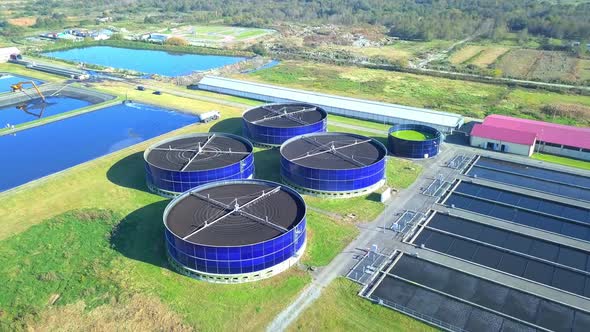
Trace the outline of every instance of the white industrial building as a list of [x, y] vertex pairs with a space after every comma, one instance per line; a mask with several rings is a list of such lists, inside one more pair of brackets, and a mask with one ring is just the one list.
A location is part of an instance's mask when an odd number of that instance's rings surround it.
[[515, 154], [530, 157], [534, 152], [534, 148], [537, 138], [535, 133], [523, 132], [506, 128], [488, 126], [481, 124], [476, 124], [471, 131], [470, 140], [471, 146], [497, 151]]
[[14, 47], [3, 47], [5, 48], [0, 48], [0, 63], [4, 63], [10, 60], [10, 56], [14, 54], [17, 54], [15, 55], [21, 54], [20, 50], [18, 48]]
[[463, 124], [464, 120], [461, 115], [431, 110], [399, 105], [319, 93], [245, 81], [213, 76], [206, 76], [198, 83], [198, 88], [204, 90], [274, 103], [295, 102], [309, 103], [324, 108], [328, 113], [332, 114], [390, 124], [420, 124], [433, 127], [444, 133], [451, 133]]

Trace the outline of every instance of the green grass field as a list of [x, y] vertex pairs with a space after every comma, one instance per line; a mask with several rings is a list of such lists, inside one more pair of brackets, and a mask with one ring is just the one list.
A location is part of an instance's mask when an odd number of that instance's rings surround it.
[[426, 134], [425, 133], [413, 130], [398, 130], [400, 131], [392, 132], [391, 134], [392, 136], [405, 140], [420, 141], [424, 141], [432, 138], [432, 135]]
[[[162, 238], [163, 226], [159, 216], [168, 201], [162, 201], [149, 205], [127, 216], [105, 210], [85, 210], [70, 212], [35, 226], [16, 236], [0, 242], [0, 255], [3, 263], [0, 269], [0, 281], [5, 285], [0, 295], [0, 305], [4, 310], [0, 319], [2, 330], [14, 330], [20, 328], [23, 321], [35, 324], [37, 315], [47, 309], [83, 301], [88, 311], [100, 305], [130, 301], [133, 295], [140, 294], [159, 299], [168, 306], [161, 310], [165, 313], [171, 309], [189, 325], [198, 330], [212, 331], [217, 330], [260, 329], [309, 282], [309, 277], [303, 272], [293, 269], [275, 278], [257, 283], [250, 283], [238, 285], [214, 285], [194, 280], [175, 273], [167, 266]], [[85, 317], [73, 317], [69, 319], [83, 322]], [[208, 308], [205, 314], [198, 314], [204, 307]]]
[[285, 61], [274, 67], [247, 74], [238, 74], [233, 77], [254, 81], [351, 97], [368, 99], [452, 112], [475, 118], [482, 118], [490, 114], [502, 114], [581, 126], [590, 126], [590, 118], [562, 117], [551, 117], [541, 111], [542, 107], [549, 104], [578, 104], [586, 106], [590, 105], [590, 96], [564, 94], [465, 81], [370, 69], [322, 64], [313, 64], [297, 61]]
[[534, 153], [532, 156], [533, 159], [535, 159], [552, 163], [573, 167], [588, 170], [590, 170], [590, 162], [581, 160], [564, 157], [547, 154], [539, 153]]
[[313, 245], [308, 247], [302, 261], [305, 264], [312, 266], [325, 266], [357, 236], [359, 232], [353, 223], [342, 221], [314, 211], [308, 211], [307, 215], [308, 231], [307, 235], [308, 239]]
[[360, 289], [359, 285], [341, 277], [333, 281], [329, 286], [325, 288], [322, 294], [315, 304], [303, 312], [299, 319], [294, 322], [288, 331], [414, 331], [435, 331], [438, 330], [402, 314], [371, 302], [356, 295]]
[[273, 31], [265, 29], [228, 26], [204, 25], [198, 25], [196, 26], [183, 26], [173, 29], [175, 30], [167, 29], [162, 32], [165, 33], [170, 33], [192, 40], [194, 39], [203, 41], [209, 41], [219, 43], [230, 43], [236, 41], [243, 41], [258, 38], [268, 34], [273, 33]]

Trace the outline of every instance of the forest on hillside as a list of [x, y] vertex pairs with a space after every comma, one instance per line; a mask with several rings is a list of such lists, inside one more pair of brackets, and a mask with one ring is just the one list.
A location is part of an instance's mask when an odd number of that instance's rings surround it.
[[484, 32], [492, 37], [507, 31], [530, 34], [536, 36], [575, 40], [586, 40], [590, 38], [590, 2], [558, 0], [549, 1], [533, 0], [334, 0], [126, 0], [86, 0], [84, 6], [79, 6], [78, 0], [35, 0], [27, 5], [25, 10], [35, 13], [46, 11], [49, 15], [41, 18], [42, 23], [51, 25], [51, 18], [58, 18], [66, 11], [77, 10], [88, 14], [108, 10], [117, 15], [143, 14], [150, 23], [174, 17], [179, 18], [178, 13], [185, 13], [181, 17], [186, 20], [203, 23], [212, 21], [245, 26], [267, 27], [282, 22], [329, 23], [346, 25], [367, 24], [383, 26], [390, 30], [390, 35], [404, 39], [424, 40], [439, 39], [461, 39], [473, 34], [485, 27]]

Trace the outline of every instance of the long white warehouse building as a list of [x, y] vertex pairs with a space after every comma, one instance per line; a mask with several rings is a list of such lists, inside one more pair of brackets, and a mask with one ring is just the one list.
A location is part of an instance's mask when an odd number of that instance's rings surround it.
[[328, 113], [389, 124], [420, 124], [433, 127], [444, 133], [451, 133], [463, 124], [464, 120], [461, 115], [450, 113], [399, 105], [319, 93], [245, 81], [213, 76], [205, 76], [198, 84], [199, 89], [274, 103], [295, 102], [309, 103], [324, 108]]

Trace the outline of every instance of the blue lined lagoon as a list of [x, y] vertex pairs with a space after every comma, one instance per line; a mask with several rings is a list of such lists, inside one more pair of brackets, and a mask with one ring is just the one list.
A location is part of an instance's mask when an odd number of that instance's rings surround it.
[[122, 149], [199, 121], [197, 116], [137, 103], [120, 104], [18, 132], [12, 135], [0, 136], [0, 168], [0, 192], [4, 191]]
[[40, 85], [44, 83], [43, 81], [38, 80], [27, 77], [5, 73], [0, 73], [0, 93], [5, 92], [7, 92], [11, 91], [11, 86], [20, 82], [26, 82], [33, 81], [35, 84]]
[[192, 71], [202, 71], [220, 67], [236, 63], [246, 58], [240, 57], [178, 53], [171, 53], [166, 51], [133, 49], [105, 46], [89, 46], [91, 47], [78, 48], [59, 51], [47, 52], [43, 55], [59, 59], [124, 69], [132, 70], [144, 73], [155, 74], [172, 77], [190, 74]]
[[0, 107], [0, 127], [16, 125], [67, 112], [91, 105], [92, 103], [86, 100], [61, 95], [59, 96], [47, 96], [45, 103], [39, 98], [15, 104]]

